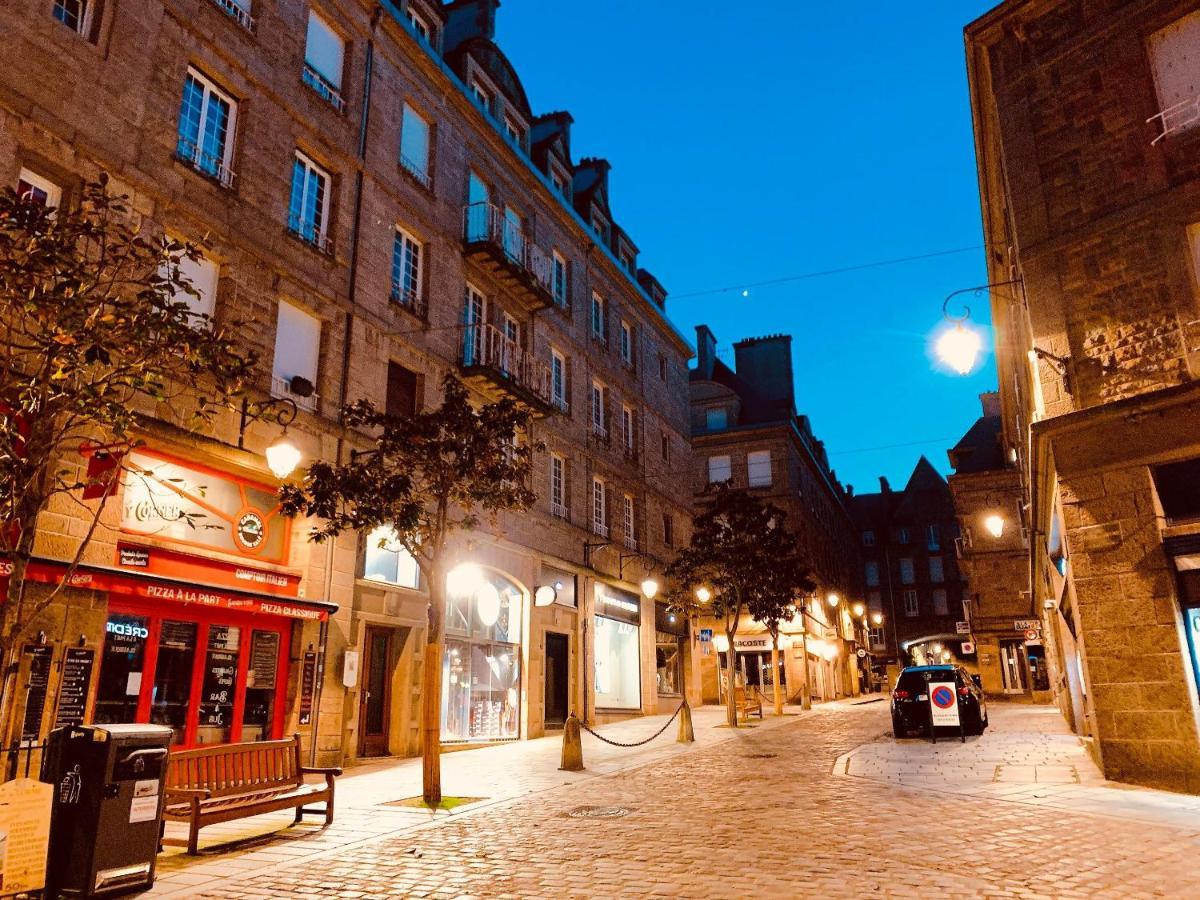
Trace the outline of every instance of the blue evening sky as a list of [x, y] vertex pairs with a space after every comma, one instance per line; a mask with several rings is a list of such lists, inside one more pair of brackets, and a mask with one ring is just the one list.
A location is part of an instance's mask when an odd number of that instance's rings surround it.
[[[754, 289], [743, 299], [741, 285], [810, 272], [981, 245], [982, 238], [962, 34], [963, 26], [999, 0], [927, 0], [921, 3], [674, 0], [607, 0], [587, 3], [552, 0], [506, 0], [498, 14], [497, 41], [520, 73], [536, 114], [562, 108], [573, 113], [573, 154], [606, 157], [611, 163], [611, 201], [615, 217], [641, 247], [641, 262], [669, 289], [668, 314], [686, 334], [703, 322], [713, 328], [728, 363], [738, 339], [777, 332], [792, 333], [798, 406], [828, 448], [838, 476], [862, 492], [877, 490], [880, 473], [901, 487], [922, 452], [945, 473], [946, 450], [978, 417], [978, 394], [995, 386], [991, 360], [969, 378], [934, 371], [927, 347], [946, 293], [986, 282], [982, 249], [916, 262]], [[727, 286], [737, 290], [694, 298], [677, 296]], [[973, 318], [987, 322], [986, 299], [972, 304]]]

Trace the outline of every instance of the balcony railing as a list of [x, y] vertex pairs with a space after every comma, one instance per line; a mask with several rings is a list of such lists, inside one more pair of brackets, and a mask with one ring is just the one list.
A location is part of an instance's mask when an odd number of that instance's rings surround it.
[[235, 20], [248, 32], [254, 33], [256, 25], [255, 20], [246, 9], [234, 0], [211, 0], [215, 5], [229, 16]]
[[504, 393], [547, 410], [552, 409], [550, 366], [527, 352], [515, 341], [509, 338], [496, 326], [482, 325], [464, 325], [461, 360], [462, 368], [484, 373], [490, 382]]
[[500, 270], [506, 273], [529, 292], [537, 307], [548, 306], [554, 303], [552, 257], [535, 244], [524, 232], [519, 223], [513, 221], [502, 208], [485, 202], [465, 206], [463, 220], [463, 239], [468, 252], [476, 252], [488, 258]]
[[226, 166], [222, 158], [206, 152], [195, 142], [190, 139], [180, 136], [177, 142], [176, 154], [178, 158], [202, 174], [215, 179], [225, 188], [231, 188], [236, 174]]
[[286, 398], [293, 400], [300, 409], [316, 413], [319, 407], [319, 396], [315, 393], [305, 396], [291, 391], [291, 379], [283, 377], [277, 374], [272, 374], [271, 393], [273, 397]]
[[608, 441], [609, 433], [605, 424], [592, 420], [592, 432], [594, 436], [604, 441]]
[[1148, 124], [1158, 120], [1160, 127], [1160, 133], [1151, 141], [1152, 147], [1172, 134], [1184, 131], [1200, 122], [1200, 94], [1168, 107], [1147, 120]]
[[332, 106], [340, 113], [345, 110], [345, 101], [337, 88], [309, 64], [305, 63], [302, 72], [302, 81], [314, 90], [318, 95]]
[[555, 501], [551, 501], [551, 516], [565, 520], [569, 520], [568, 508], [563, 504]]
[[401, 154], [400, 159], [400, 165], [408, 174], [416, 180], [424, 187], [428, 189], [432, 186], [432, 179], [428, 169], [428, 161], [422, 164], [407, 157]]
[[333, 248], [332, 239], [313, 223], [305, 220], [295, 215], [289, 215], [288, 224], [288, 229], [293, 235], [324, 253], [332, 254]]
[[632, 533], [626, 533], [623, 537], [623, 543], [625, 547], [634, 551], [637, 551], [639, 546], [637, 538]]
[[424, 298], [418, 293], [408, 289], [404, 289], [394, 284], [390, 294], [390, 301], [422, 319], [426, 318], [427, 308]]
[[605, 538], [609, 538], [609, 527], [605, 524], [601, 522], [593, 520], [592, 525], [592, 531], [597, 535]]

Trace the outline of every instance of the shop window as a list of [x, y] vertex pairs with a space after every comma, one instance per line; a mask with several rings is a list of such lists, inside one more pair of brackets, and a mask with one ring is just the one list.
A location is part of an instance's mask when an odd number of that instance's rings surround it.
[[136, 721], [149, 636], [149, 618], [144, 616], [114, 614], [108, 617], [93, 719], [98, 725]]
[[236, 626], [214, 624], [209, 626], [206, 656], [202, 673], [201, 694], [195, 744], [215, 744], [229, 742], [232, 738], [233, 712], [238, 663], [238, 655], [241, 629]]
[[1156, 490], [1165, 516], [1170, 524], [1176, 524], [1200, 520], [1200, 458], [1153, 467], [1152, 471]]
[[158, 640], [150, 720], [153, 724], [166, 725], [172, 729], [172, 744], [186, 743], [187, 714], [191, 698], [198, 627], [195, 622], [164, 621], [161, 626]]
[[670, 694], [680, 694], [682, 690], [682, 673], [683, 659], [681, 639], [675, 635], [656, 632], [656, 673], [657, 691], [659, 695]]
[[626, 709], [637, 709], [641, 707], [640, 690], [640, 628], [636, 625], [597, 615], [595, 622], [595, 647], [596, 659], [595, 688], [597, 708]]
[[368, 534], [365, 541], [363, 578], [418, 590], [420, 578], [419, 568], [415, 559], [400, 543], [394, 529], [389, 526], [379, 526]]
[[249, 660], [247, 670], [241, 741], [253, 741], [270, 739], [276, 711], [279, 669], [280, 636], [279, 632], [255, 630], [252, 634]]

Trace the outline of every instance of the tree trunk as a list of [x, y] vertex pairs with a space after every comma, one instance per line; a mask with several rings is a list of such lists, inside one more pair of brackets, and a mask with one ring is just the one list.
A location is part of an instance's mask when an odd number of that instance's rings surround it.
[[33, 529], [23, 529], [18, 537], [14, 551], [7, 560], [10, 567], [5, 593], [3, 613], [0, 617], [0, 742], [8, 742], [13, 727], [17, 690], [16, 682], [18, 665], [17, 648], [20, 642], [22, 625], [22, 611], [28, 559], [32, 552], [33, 538]]
[[806, 630], [801, 634], [802, 646], [804, 675], [802, 703], [802, 709], [807, 710], [811, 709], [811, 695], [810, 668], [807, 643], [807, 632]]
[[442, 801], [440, 758], [442, 671], [446, 601], [445, 588], [446, 573], [443, 566], [436, 563], [431, 567], [432, 574], [429, 588], [430, 604], [428, 613], [429, 625], [422, 670], [421, 717], [421, 748], [423, 764], [423, 800], [427, 805], [436, 806]]
[[734, 645], [734, 638], [736, 634], [736, 623], [734, 629], [726, 631], [728, 643], [727, 661], [728, 665], [728, 687], [726, 699], [727, 724], [732, 728], [738, 728], [736, 696], [736, 676], [737, 672], [736, 661], [736, 653]]
[[778, 634], [772, 634], [772, 644], [771, 661], [773, 676], [773, 691], [774, 711], [776, 716], [783, 716], [783, 698], [780, 683], [779, 653], [778, 646]]

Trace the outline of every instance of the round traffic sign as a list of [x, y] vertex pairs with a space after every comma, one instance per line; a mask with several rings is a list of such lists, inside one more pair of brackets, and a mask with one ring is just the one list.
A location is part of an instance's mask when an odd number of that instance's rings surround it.
[[1033, 641], [1037, 639], [1038, 635], [1037, 630], [1033, 629], [1029, 629], [1024, 632], [1024, 637], [1026, 641]]
[[857, 656], [860, 658], [865, 658], [867, 655], [867, 651], [863, 648], [859, 648], [857, 651]]
[[939, 709], [949, 709], [954, 705], [955, 699], [953, 690], [949, 686], [941, 685], [933, 690], [931, 696], [932, 701]]

